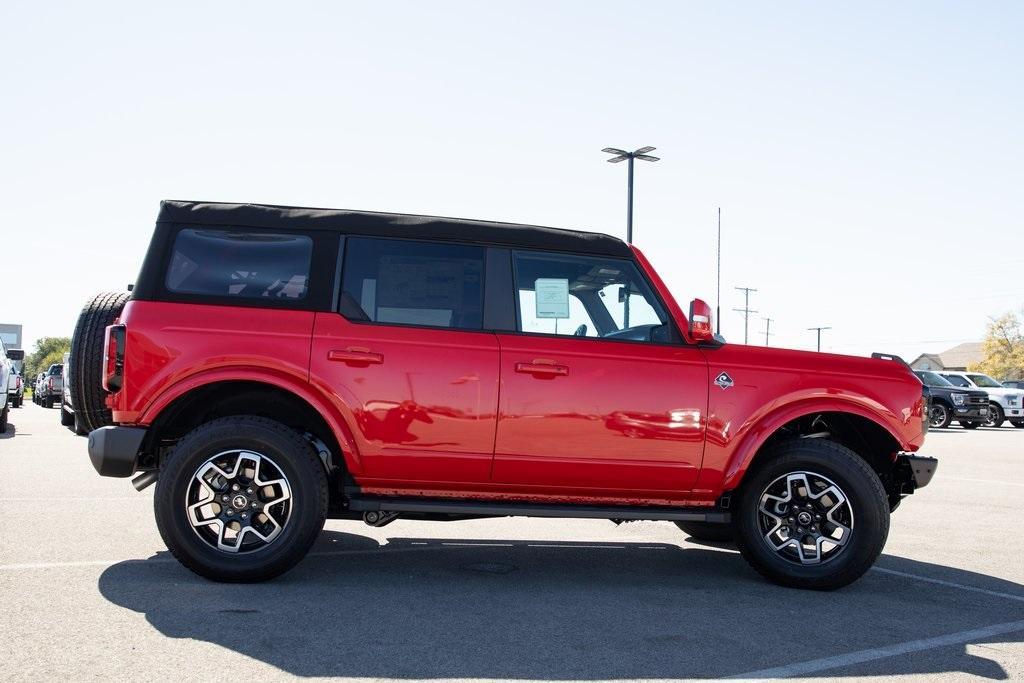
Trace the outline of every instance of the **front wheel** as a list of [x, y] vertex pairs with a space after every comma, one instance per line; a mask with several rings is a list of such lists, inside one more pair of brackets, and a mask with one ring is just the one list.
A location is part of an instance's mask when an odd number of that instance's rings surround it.
[[180, 440], [168, 454], [160, 471], [154, 502], [157, 527], [170, 552], [187, 568], [212, 580], [232, 582], [254, 582], [272, 578], [289, 570], [304, 557], [324, 525], [328, 502], [328, 488], [324, 467], [312, 445], [298, 433], [270, 419], [248, 416], [219, 418], [196, 428]]
[[1001, 427], [1005, 420], [1005, 416], [999, 404], [991, 403], [989, 407], [988, 417], [984, 423], [986, 427], [995, 428]]
[[951, 422], [952, 418], [951, 412], [947, 406], [941, 403], [935, 402], [929, 408], [929, 426], [932, 428], [947, 428]]
[[737, 542], [744, 557], [761, 575], [784, 586], [821, 590], [838, 589], [855, 581], [871, 567], [885, 546], [889, 527], [889, 507], [887, 495], [877, 474], [854, 452], [836, 443], [821, 439], [800, 439], [780, 443], [759, 456], [759, 464], [747, 477], [741, 488], [736, 522]]

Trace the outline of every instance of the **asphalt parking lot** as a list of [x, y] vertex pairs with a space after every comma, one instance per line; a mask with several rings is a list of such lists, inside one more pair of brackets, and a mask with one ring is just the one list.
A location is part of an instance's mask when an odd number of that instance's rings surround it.
[[261, 585], [223, 585], [200, 579], [177, 564], [164, 549], [151, 516], [152, 489], [137, 494], [127, 480], [100, 479], [89, 465], [84, 440], [59, 426], [59, 413], [26, 402], [0, 440], [0, 655], [6, 677], [17, 679], [135, 679], [180, 678], [275, 679], [299, 676], [422, 679], [546, 679], [553, 680], [911, 676], [923, 679], [1024, 679], [1024, 547], [1019, 524], [1024, 481], [1024, 430], [948, 430], [930, 435], [924, 452], [942, 459], [935, 481], [897, 510], [886, 551], [873, 570], [855, 585], [831, 594], [779, 588], [760, 579], [730, 547], [696, 544], [670, 523], [504, 519], [446, 523], [396, 522], [379, 530], [354, 522], [329, 521], [311, 556], [283, 578]]

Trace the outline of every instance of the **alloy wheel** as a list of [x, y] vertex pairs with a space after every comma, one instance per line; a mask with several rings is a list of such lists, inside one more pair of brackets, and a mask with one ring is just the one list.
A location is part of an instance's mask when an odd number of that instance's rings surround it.
[[198, 468], [190, 480], [186, 495], [186, 514], [193, 531], [210, 546], [222, 552], [239, 553], [258, 551], [268, 546], [281, 534], [289, 520], [293, 505], [291, 485], [279, 466], [267, 456], [248, 450], [232, 450], [219, 453], [208, 459]]
[[946, 425], [948, 418], [948, 411], [944, 405], [940, 404], [933, 404], [929, 410], [929, 423], [931, 427], [939, 428]]
[[815, 565], [830, 561], [840, 554], [852, 538], [854, 522], [852, 509], [848, 497], [836, 483], [820, 474], [807, 471], [798, 471], [785, 474], [772, 481], [759, 496], [758, 527], [764, 542], [782, 559], [798, 565]]

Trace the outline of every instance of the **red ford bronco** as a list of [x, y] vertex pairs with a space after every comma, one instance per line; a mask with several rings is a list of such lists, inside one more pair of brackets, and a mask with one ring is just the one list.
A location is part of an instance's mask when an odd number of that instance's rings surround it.
[[161, 208], [151, 243], [132, 293], [100, 295], [83, 310], [72, 347], [73, 397], [89, 430], [89, 456], [100, 475], [135, 478], [139, 490], [156, 481], [155, 521], [170, 551], [188, 568], [213, 580], [256, 581], [278, 576], [301, 560], [328, 519], [358, 519], [379, 527], [397, 518], [448, 520], [509, 515], [671, 521], [697, 539], [734, 539], [748, 562], [768, 580], [817, 590], [841, 587], [863, 575], [884, 548], [891, 514], [903, 497], [929, 482], [937, 461], [915, 455], [926, 436], [927, 398], [919, 380], [900, 359], [879, 354], [866, 358], [727, 344], [713, 334], [710, 307], [696, 299], [685, 313], [639, 249], [606, 235], [521, 225], [421, 216], [272, 206], [168, 201]]

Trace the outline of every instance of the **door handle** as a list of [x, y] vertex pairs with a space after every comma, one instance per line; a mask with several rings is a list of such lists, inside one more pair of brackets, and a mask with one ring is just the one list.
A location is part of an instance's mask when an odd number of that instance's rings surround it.
[[544, 376], [564, 376], [568, 375], [569, 370], [568, 366], [554, 363], [550, 361], [538, 360], [531, 362], [518, 362], [515, 366], [515, 371], [520, 373]]
[[329, 361], [334, 361], [343, 362], [347, 364], [379, 364], [383, 363], [383, 354], [372, 352], [368, 349], [360, 347], [350, 347], [343, 350], [330, 350], [327, 356]]

